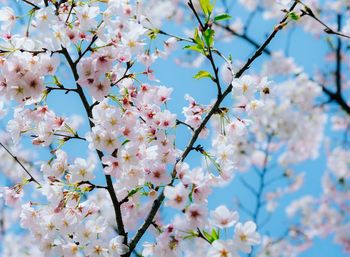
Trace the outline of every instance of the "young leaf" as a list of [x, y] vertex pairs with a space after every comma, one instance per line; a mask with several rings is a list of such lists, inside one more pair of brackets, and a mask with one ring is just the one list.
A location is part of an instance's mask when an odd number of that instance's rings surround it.
[[229, 14], [225, 13], [222, 14], [218, 15], [214, 18], [215, 23], [216, 22], [230, 19], [231, 17]]
[[219, 239], [219, 235], [216, 229], [215, 230], [213, 227], [211, 236], [214, 240], [214, 241]]
[[201, 40], [200, 36], [199, 35], [198, 30], [196, 27], [194, 34], [194, 41], [198, 44], [200, 44]]
[[160, 30], [158, 29], [153, 29], [149, 31], [148, 34], [149, 38], [153, 40], [156, 39], [157, 36]]
[[131, 197], [132, 196], [142, 189], [142, 187], [139, 187], [135, 188], [128, 192], [128, 197]]
[[206, 239], [211, 243], [214, 241], [216, 240], [214, 239], [213, 239], [211, 235], [207, 232], [203, 230], [203, 234]]
[[210, 0], [199, 0], [201, 8], [205, 15], [208, 16], [210, 15], [213, 9], [213, 7], [211, 3], [210, 4]]
[[54, 75], [53, 77], [55, 85], [56, 85], [61, 88], [64, 86], [60, 83], [60, 82], [57, 76]]
[[184, 49], [192, 50], [203, 54], [204, 52], [204, 50], [202, 46], [200, 45], [191, 45], [193, 46], [187, 45], [189, 46], [185, 46]]
[[290, 19], [294, 20], [295, 21], [299, 20], [300, 18], [300, 16], [296, 13], [294, 12], [290, 12], [288, 15]]
[[210, 47], [213, 45], [214, 41], [214, 39], [215, 31], [211, 29], [207, 29], [207, 30], [203, 32], [203, 35], [205, 39], [207, 46]]
[[209, 72], [202, 70], [198, 72], [193, 78], [198, 79], [198, 80], [204, 78], [211, 78], [211, 74]]

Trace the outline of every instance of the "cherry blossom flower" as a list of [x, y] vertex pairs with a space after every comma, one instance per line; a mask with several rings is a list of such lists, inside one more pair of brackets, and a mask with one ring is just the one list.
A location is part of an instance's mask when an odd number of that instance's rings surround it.
[[231, 257], [240, 256], [234, 251], [233, 247], [226, 242], [219, 240], [217, 240], [213, 242], [211, 246], [207, 256], [220, 257]]
[[184, 208], [185, 204], [186, 204], [189, 193], [189, 192], [182, 183], [178, 183], [175, 187], [167, 186], [165, 187], [164, 192], [165, 197], [169, 199], [166, 204], [175, 208], [180, 209]]
[[229, 210], [228, 210], [226, 206], [222, 205], [220, 205], [220, 206], [210, 213], [214, 223], [214, 225], [219, 227], [220, 228], [228, 228], [233, 226], [239, 219], [238, 213], [236, 212], [232, 212]]
[[84, 181], [89, 181], [95, 178], [95, 176], [93, 172], [95, 167], [95, 165], [90, 162], [88, 162], [84, 159], [80, 158], [76, 158], [78, 159], [75, 159], [74, 164], [69, 166], [69, 170], [71, 173], [71, 182], [74, 183]]
[[250, 253], [251, 251], [251, 247], [260, 243], [261, 239], [259, 234], [256, 231], [256, 225], [252, 221], [248, 221], [243, 224], [241, 223], [237, 223], [235, 227], [235, 232], [234, 241], [236, 248], [246, 253]]
[[10, 31], [14, 26], [16, 21], [16, 17], [14, 12], [12, 8], [8, 7], [4, 7], [0, 9], [0, 14], [1, 30], [3, 31], [10, 32]]
[[123, 240], [124, 240], [123, 236], [117, 236], [110, 240], [109, 247], [109, 253], [113, 255], [114, 256], [120, 256], [128, 252], [128, 248], [127, 246], [123, 244]]

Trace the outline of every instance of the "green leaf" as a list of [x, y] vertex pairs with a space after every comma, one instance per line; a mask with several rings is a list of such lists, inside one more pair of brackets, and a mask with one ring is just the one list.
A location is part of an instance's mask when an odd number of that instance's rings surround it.
[[142, 189], [142, 187], [138, 187], [136, 188], [135, 188], [128, 192], [128, 197], [130, 197], [137, 193], [138, 192]]
[[211, 4], [210, 0], [199, 0], [200, 4], [202, 10], [206, 16], [210, 16], [210, 14], [211, 14], [214, 7], [215, 6]]
[[213, 45], [214, 41], [214, 39], [215, 31], [211, 29], [207, 29], [207, 30], [203, 32], [203, 35], [205, 39], [207, 46], [210, 47]]
[[131, 140], [127, 139], [122, 143], [122, 147], [123, 146], [126, 144], [130, 142], [130, 141]]
[[72, 134], [72, 135], [76, 135], [76, 131], [67, 124], [65, 124], [65, 128], [68, 130], [66, 131]]
[[203, 230], [203, 234], [207, 240], [211, 243], [214, 241], [215, 241], [209, 233]]
[[213, 227], [211, 236], [214, 240], [214, 241], [219, 239], [219, 234], [216, 229], [215, 230]]
[[215, 23], [216, 22], [230, 19], [231, 17], [229, 14], [225, 13], [222, 14], [218, 15], [214, 18]]
[[205, 45], [202, 38], [201, 37], [198, 31], [198, 29], [195, 29], [194, 37], [194, 41], [198, 44], [197, 45], [201, 46], [199, 47], [204, 49], [205, 47]]
[[196, 27], [194, 34], [194, 41], [198, 44], [200, 44], [202, 41], [198, 32], [198, 30]]
[[152, 40], [156, 39], [156, 38], [160, 31], [159, 29], [153, 29], [149, 31], [148, 34], [149, 38]]
[[193, 78], [198, 79], [198, 80], [204, 78], [211, 78], [211, 74], [209, 72], [202, 70], [198, 72]]
[[194, 46], [187, 45], [189, 46], [185, 46], [184, 49], [192, 50], [203, 54], [204, 52], [204, 48], [200, 45], [192, 45]]
[[64, 86], [60, 83], [60, 82], [57, 76], [55, 75], [53, 76], [54, 82], [54, 84], [61, 88]]
[[300, 16], [295, 12], [290, 12], [288, 15], [290, 19], [295, 20], [296, 21], [300, 19]]

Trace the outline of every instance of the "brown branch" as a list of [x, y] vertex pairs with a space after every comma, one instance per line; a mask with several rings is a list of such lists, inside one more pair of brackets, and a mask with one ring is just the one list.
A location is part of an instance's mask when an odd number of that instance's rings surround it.
[[[342, 41], [340, 37], [337, 38], [336, 58], [336, 69], [335, 74], [336, 86], [336, 90], [337, 94], [341, 94], [342, 86], [342, 79], [341, 75], [342, 65], [342, 57], [341, 53], [342, 49]], [[337, 16], [337, 20], [338, 30], [341, 30], [341, 23], [342, 17], [339, 13]]]
[[34, 55], [37, 55], [42, 53], [46, 53], [48, 50], [43, 48], [42, 50], [30, 50], [20, 49], [10, 50], [6, 50], [0, 49], [0, 54], [13, 53], [11, 52], [17, 51], [30, 53]]
[[65, 94], [68, 94], [70, 92], [77, 92], [77, 89], [72, 88], [58, 87], [53, 87], [47, 86], [46, 89], [47, 89], [47, 93], [51, 93], [50, 92], [55, 90], [62, 91], [66, 91]]
[[[159, 32], [157, 33], [163, 35], [176, 38], [178, 41], [182, 41], [192, 43], [194, 43], [194, 40], [192, 39], [185, 38], [177, 36], [173, 34], [171, 34], [162, 30], [158, 30], [157, 32]], [[152, 31], [152, 29], [149, 30]]]
[[74, 63], [75, 65], [79, 63], [79, 62], [85, 55], [88, 51], [92, 51], [92, 46], [98, 38], [97, 35], [94, 35], [90, 43], [84, 51], [83, 53], [79, 54], [79, 56], [75, 62]]
[[193, 131], [194, 131], [194, 128], [188, 124], [182, 121], [177, 119], [176, 121], [176, 125], [182, 124], [183, 125], [187, 127]]
[[[110, 175], [105, 175], [105, 179], [107, 184], [107, 189], [111, 198], [114, 209], [116, 221], [118, 229], [118, 233], [124, 237], [124, 243], [127, 243], [127, 233], [125, 230], [121, 210], [121, 204], [118, 200], [114, 189], [112, 179]], [[76, 82], [77, 89], [77, 91], [82, 102], [87, 115], [89, 120], [90, 128], [91, 130], [95, 126], [92, 121], [93, 117], [91, 109], [87, 99], [80, 85]], [[65, 57], [70, 67], [74, 77], [75, 81], [79, 80], [79, 76], [77, 70], [77, 65], [82, 56], [81, 54], [79, 59], [74, 62], [70, 56], [67, 50], [63, 47], [61, 52]], [[96, 152], [101, 162], [102, 163], [103, 154], [102, 152], [96, 149]], [[105, 165], [102, 164], [102, 165], [104, 169]], [[90, 42], [90, 47], [92, 44]]]
[[298, 2], [304, 6], [304, 10], [301, 10], [302, 14], [302, 16], [308, 16], [312, 18], [320, 24], [325, 28], [324, 30], [327, 34], [331, 34], [346, 38], [350, 39], [350, 36], [343, 33], [342, 33], [339, 28], [338, 31], [333, 30], [333, 29], [324, 22], [318, 17], [315, 15], [311, 8], [307, 6], [307, 5], [300, 1]]
[[78, 183], [77, 182], [77, 186], [85, 185], [85, 184], [89, 185], [92, 189], [96, 188], [101, 189], [109, 189], [105, 186], [96, 185], [92, 183], [89, 181], [82, 181]]
[[78, 135], [77, 134], [73, 136], [66, 135], [57, 133], [54, 133], [55, 136], [59, 136], [64, 137], [62, 138], [66, 141], [73, 139], [77, 139], [81, 140], [86, 141], [86, 138], [81, 137]]
[[[326, 86], [322, 85], [322, 89], [325, 94], [329, 96], [329, 101], [327, 102], [334, 102], [338, 104], [349, 116], [350, 114], [350, 107], [344, 98], [343, 94], [342, 93], [342, 74], [341, 76], [342, 68], [342, 41], [340, 37], [338, 37], [337, 40], [337, 46], [335, 50], [336, 60], [336, 69], [334, 74], [335, 76], [336, 92], [331, 92]], [[337, 30], [340, 31], [342, 26], [342, 15], [338, 14], [337, 17]], [[306, 12], [311, 12], [314, 17], [314, 15], [310, 8], [306, 8]]]
[[334, 93], [332, 92], [323, 85], [321, 85], [322, 87], [323, 92], [331, 99], [329, 100], [336, 102], [349, 116], [350, 114], [350, 107], [345, 100], [341, 94]]
[[37, 10], [41, 9], [41, 8], [33, 3], [31, 3], [31, 2], [26, 0], [22, 0], [23, 2], [33, 7], [33, 9]]
[[[254, 46], [257, 50], [260, 46], [261, 45], [247, 35], [246, 33], [242, 34], [240, 34], [233, 30], [230, 26], [224, 25], [219, 22], [214, 22], [215, 25], [220, 28], [225, 30], [235, 36], [244, 40], [253, 46]], [[271, 55], [271, 51], [269, 49], [265, 48], [262, 52], [268, 55]]]
[[75, 7], [75, 3], [74, 0], [73, 0], [71, 4], [71, 6], [68, 14], [66, 19], [65, 23], [68, 24], [68, 22], [74, 7]]
[[37, 184], [38, 186], [42, 186], [41, 185], [31, 174], [28, 170], [22, 163], [18, 158], [17, 156], [13, 155], [11, 151], [2, 143], [0, 141], [0, 144], [13, 159], [18, 163], [21, 167], [29, 176], [30, 177], [29, 182], [33, 182]]

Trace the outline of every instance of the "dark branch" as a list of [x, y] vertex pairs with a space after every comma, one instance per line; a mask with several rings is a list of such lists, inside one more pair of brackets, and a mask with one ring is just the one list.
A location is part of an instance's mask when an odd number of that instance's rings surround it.
[[29, 181], [32, 182], [36, 183], [38, 186], [42, 186], [41, 185], [31, 174], [28, 170], [22, 163], [18, 158], [17, 156], [13, 155], [11, 151], [2, 143], [0, 141], [0, 144], [12, 158], [16, 161], [29, 176], [30, 177]]

